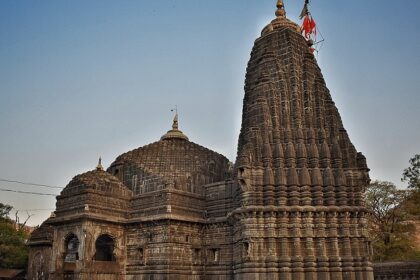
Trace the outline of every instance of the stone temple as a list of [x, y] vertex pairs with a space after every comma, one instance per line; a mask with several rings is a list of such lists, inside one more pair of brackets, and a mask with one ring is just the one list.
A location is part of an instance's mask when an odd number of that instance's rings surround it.
[[28, 243], [30, 247], [28, 279], [101, 279], [105, 280], [216, 279], [335, 280], [373, 280], [372, 266], [370, 262], [371, 245], [367, 236], [366, 221], [367, 212], [363, 206], [362, 194], [369, 181], [368, 169], [364, 155], [357, 152], [350, 140], [315, 59], [297, 25], [286, 18], [282, 1], [278, 1], [275, 19], [263, 29], [261, 35], [255, 42], [247, 69], [242, 119], [236, 162], [231, 165], [226, 157], [192, 142], [179, 129], [176, 115], [172, 128], [157, 141], [118, 156], [105, 172], [100, 164], [96, 169], [74, 177], [57, 198], [56, 211], [33, 234]]

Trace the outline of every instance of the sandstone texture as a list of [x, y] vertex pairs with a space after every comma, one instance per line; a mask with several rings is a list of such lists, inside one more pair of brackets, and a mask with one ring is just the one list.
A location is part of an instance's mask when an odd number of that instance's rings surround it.
[[36, 230], [29, 241], [30, 251], [28, 279], [77, 279], [132, 280], [155, 279], [219, 279], [332, 280], [373, 280], [370, 242], [367, 235], [366, 216], [362, 194], [369, 181], [368, 169], [364, 156], [355, 149], [348, 136], [316, 61], [298, 27], [278, 11], [277, 16], [262, 32], [261, 37], [256, 40], [247, 69], [241, 131], [239, 137], [236, 163], [232, 164], [223, 156], [190, 141], [178, 128], [178, 115], [174, 120], [173, 127], [156, 142], [120, 155], [105, 172], [101, 167], [74, 177], [58, 197], [54, 214]]

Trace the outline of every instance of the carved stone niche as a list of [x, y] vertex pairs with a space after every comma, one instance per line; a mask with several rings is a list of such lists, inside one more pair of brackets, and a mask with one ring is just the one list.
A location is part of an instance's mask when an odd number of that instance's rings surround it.
[[252, 242], [249, 240], [245, 240], [241, 242], [241, 255], [243, 260], [249, 260], [251, 258], [252, 254]]
[[239, 184], [242, 191], [243, 192], [249, 191], [251, 190], [251, 186], [249, 174], [249, 170], [248, 169], [244, 167], [240, 167], [238, 170], [238, 174], [237, 175]]
[[136, 252], [135, 257], [139, 264], [144, 265], [146, 262], [146, 251], [144, 246], [140, 246], [136, 248]]
[[192, 260], [193, 264], [202, 264], [202, 259], [203, 255], [202, 248], [200, 247], [192, 247], [191, 254], [192, 252]]
[[218, 264], [220, 261], [220, 248], [209, 248], [207, 254], [207, 262], [210, 264]]
[[69, 234], [66, 238], [65, 241], [64, 263], [73, 263], [79, 260], [79, 240], [77, 236], [73, 234]]

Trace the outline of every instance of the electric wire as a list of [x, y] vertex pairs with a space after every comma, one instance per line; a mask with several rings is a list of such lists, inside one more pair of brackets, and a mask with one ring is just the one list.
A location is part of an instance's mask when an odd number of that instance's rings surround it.
[[24, 194], [34, 195], [47, 196], [54, 196], [54, 197], [58, 196], [58, 194], [46, 193], [33, 192], [25, 191], [15, 190], [4, 188], [0, 188], [0, 191], [5, 192], [10, 192]]
[[15, 209], [15, 211], [53, 211], [56, 209], [52, 209], [53, 208], [49, 209]]
[[49, 188], [56, 189], [63, 189], [63, 187], [55, 186], [48, 185], [35, 183], [19, 181], [17, 180], [13, 180], [0, 178], [0, 180], [1, 182], [14, 183], [25, 185], [34, 186]]

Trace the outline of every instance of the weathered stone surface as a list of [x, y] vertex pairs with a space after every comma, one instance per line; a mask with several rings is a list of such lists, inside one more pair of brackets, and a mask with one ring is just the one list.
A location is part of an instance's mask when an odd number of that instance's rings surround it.
[[[284, 17], [278, 17], [264, 29], [260, 38], [256, 40], [247, 69], [241, 131], [239, 138], [235, 173], [240, 191], [237, 198], [242, 206], [234, 211], [234, 227], [240, 228], [240, 235], [234, 236], [234, 242], [252, 240], [249, 246], [256, 248], [248, 259], [236, 265], [235, 274], [240, 278], [256, 279], [262, 275], [268, 279], [373, 279], [372, 269], [369, 261], [370, 243], [366, 234], [365, 217], [367, 213], [362, 204], [361, 193], [369, 181], [368, 172], [364, 158], [356, 151], [343, 127], [339, 113], [326, 86], [320, 70], [304, 39], [300, 34], [296, 25]], [[275, 184], [266, 179], [271, 170], [279, 175]], [[273, 155], [266, 151], [276, 151]]]
[[[189, 141], [187, 137], [174, 124], [174, 128], [164, 135], [161, 140], [145, 146], [123, 154], [115, 160], [107, 171], [117, 177], [136, 194], [146, 193], [152, 191], [171, 188], [193, 193], [202, 194], [204, 189], [200, 186], [224, 180], [227, 175], [229, 162], [227, 158], [215, 152]], [[174, 123], [178, 121], [176, 116]]]
[[[366, 231], [366, 211], [363, 206], [361, 194], [369, 180], [366, 160], [352, 145], [317, 64], [296, 24], [285, 18], [282, 2], [278, 1], [277, 18], [267, 26], [255, 43], [247, 69], [241, 131], [239, 138], [237, 160], [233, 168], [225, 157], [189, 141], [179, 129], [177, 116], [172, 127], [159, 141], [123, 154], [104, 172], [99, 164], [98, 169], [75, 177], [57, 198], [57, 211], [30, 240], [30, 279], [35, 279], [41, 273], [50, 279], [217, 279], [338, 280], [372, 280], [371, 248]], [[37, 262], [38, 256], [45, 256], [43, 264]]]
[[399, 262], [395, 262], [375, 263], [373, 267], [374, 269], [375, 280], [420, 280], [420, 261], [403, 261]]
[[51, 249], [53, 241], [53, 235], [54, 231], [53, 227], [49, 225], [47, 220], [37, 229], [32, 232], [30, 239], [30, 247], [28, 259], [28, 272], [27, 279], [49, 279], [49, 267], [51, 264], [51, 257], [52, 251]]

